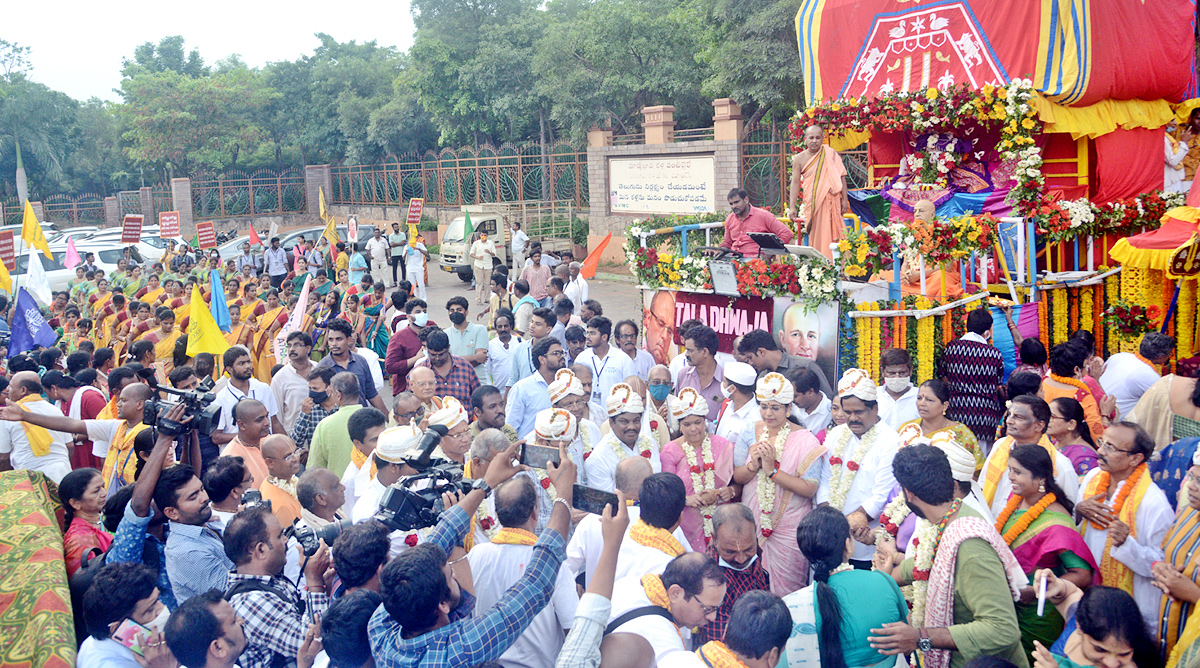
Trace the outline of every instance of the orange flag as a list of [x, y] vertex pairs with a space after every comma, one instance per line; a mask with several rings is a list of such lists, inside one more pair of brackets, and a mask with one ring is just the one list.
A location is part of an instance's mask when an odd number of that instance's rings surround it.
[[252, 224], [249, 228], [249, 243], [252, 245], [263, 245], [261, 240]]
[[593, 278], [597, 270], [601, 255], [611, 239], [613, 233], [609, 232], [599, 245], [592, 251], [587, 256], [582, 264], [581, 270], [581, 274], [584, 278], [589, 280]]

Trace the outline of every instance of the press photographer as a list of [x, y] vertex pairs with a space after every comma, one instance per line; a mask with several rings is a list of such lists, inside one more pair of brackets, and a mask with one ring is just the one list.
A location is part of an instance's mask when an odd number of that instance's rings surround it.
[[558, 493], [548, 527], [533, 546], [532, 556], [523, 575], [491, 609], [457, 621], [450, 621], [449, 614], [460, 600], [460, 587], [452, 577], [446, 554], [461, 543], [470, 526], [470, 518], [490, 492], [526, 467], [512, 465], [519, 447], [514, 445], [493, 459], [483, 477], [475, 481], [471, 492], [461, 496], [443, 495], [443, 503], [449, 508], [442, 513], [427, 542], [410, 548], [388, 563], [379, 575], [384, 606], [373, 614], [368, 632], [377, 664], [417, 666], [469, 666], [495, 660], [523, 633], [535, 615], [546, 606], [563, 559], [566, 535], [569, 529], [573, 485], [576, 480], [576, 468], [563, 451], [560, 456], [561, 466], [548, 465], [548, 474]]

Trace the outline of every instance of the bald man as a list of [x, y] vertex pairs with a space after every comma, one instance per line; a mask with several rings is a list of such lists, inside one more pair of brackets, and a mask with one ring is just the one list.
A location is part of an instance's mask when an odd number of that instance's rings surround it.
[[237, 436], [220, 451], [222, 456], [241, 456], [247, 468], [254, 476], [253, 488], [261, 490], [263, 483], [270, 474], [261, 449], [262, 440], [270, 434], [271, 422], [267, 407], [261, 402], [251, 399], [243, 399], [234, 407], [234, 417], [238, 430]]
[[[825, 132], [821, 126], [813, 125], [806, 129], [804, 135], [805, 149], [792, 157], [792, 175], [790, 184], [788, 205], [785, 215], [795, 214], [800, 234], [809, 234], [807, 244], [832, 259], [831, 245], [845, 237], [845, 225], [843, 215], [850, 212], [845, 168], [841, 156], [831, 147], [824, 143]], [[802, 207], [797, 211], [797, 199], [803, 191]]]
[[271, 434], [262, 439], [260, 450], [269, 474], [260, 487], [264, 499], [271, 501], [273, 511], [283, 527], [288, 527], [301, 516], [301, 507], [297, 495], [297, 476], [300, 466], [295, 443], [291, 438], [280, 434]]
[[[44, 451], [34, 452], [24, 426], [18, 423], [0, 423], [0, 471], [13, 470], [35, 470], [43, 473], [57, 484], [71, 471], [70, 455], [72, 450], [70, 435], [59, 431], [49, 431], [50, 442]], [[13, 375], [10, 384], [10, 396], [13, 403], [19, 404], [24, 411], [50, 416], [62, 416], [61, 412], [53, 405], [42, 399], [43, 387], [36, 372], [24, 371]], [[39, 427], [32, 427], [37, 430], [46, 432]]]
[[655, 660], [655, 652], [648, 641], [640, 635], [626, 632], [617, 632], [605, 636], [600, 645], [601, 660], [599, 668], [652, 668], [656, 665]]
[[[0, 410], [0, 419], [16, 422], [23, 421], [55, 432], [62, 432], [84, 436], [93, 441], [100, 440], [110, 443], [102, 474], [107, 488], [112, 489], [117, 478], [124, 484], [133, 484], [138, 462], [133, 448], [135, 436], [147, 427], [142, 421], [146, 401], [152, 396], [153, 391], [147, 384], [133, 383], [123, 389], [116, 405], [118, 419], [104, 420], [81, 420], [64, 417], [56, 408], [51, 415], [40, 411], [25, 410], [15, 404], [11, 404]], [[18, 395], [16, 385], [22, 373], [36, 374], [32, 372], [22, 372], [15, 374], [11, 385], [11, 396], [15, 398], [31, 396], [28, 391], [23, 395]], [[32, 388], [25, 376], [22, 384], [28, 388]], [[21, 405], [27, 407], [36, 401], [31, 400]]]

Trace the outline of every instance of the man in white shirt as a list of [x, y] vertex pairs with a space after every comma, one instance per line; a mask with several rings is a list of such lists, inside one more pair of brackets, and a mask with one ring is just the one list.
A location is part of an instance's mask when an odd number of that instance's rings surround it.
[[1174, 348], [1174, 340], [1170, 337], [1155, 331], [1146, 334], [1141, 341], [1138, 354], [1130, 353], [1118, 353], [1111, 356], [1106, 363], [1104, 372], [1099, 379], [1102, 388], [1106, 394], [1113, 396], [1116, 400], [1119, 416], [1129, 416], [1141, 396], [1160, 378], [1159, 367], [1166, 362]]
[[[57, 485], [71, 470], [70, 451], [71, 435], [60, 431], [50, 430], [30, 423], [2, 421], [0, 425], [0, 470], [39, 470]], [[22, 371], [13, 375], [9, 388], [11, 403], [30, 413], [62, 418], [62, 412], [43, 398], [44, 389], [36, 372]]]
[[[1130, 422], [1119, 422], [1110, 426], [1102, 436], [1098, 468], [1087, 473], [1081, 482], [1076, 502], [1076, 515], [1085, 520], [1081, 525], [1083, 537], [1097, 563], [1103, 567], [1111, 560], [1123, 581], [1104, 583], [1109, 586], [1126, 588], [1129, 577], [1132, 581], [1132, 595], [1149, 629], [1158, 628], [1159, 606], [1163, 593], [1155, 586], [1152, 569], [1154, 563], [1164, 558], [1163, 541], [1174, 520], [1174, 513], [1165, 495], [1152, 480], [1146, 462], [1154, 452], [1155, 442], [1140, 426]], [[1129, 483], [1134, 485], [1133, 492], [1123, 496], [1124, 504], [1114, 513], [1114, 502]], [[1106, 489], [1101, 489], [1098, 480], [1102, 474], [1109, 479]]]
[[611, 321], [603, 316], [596, 316], [587, 322], [587, 341], [589, 348], [583, 352], [575, 362], [590, 368], [593, 373], [593, 384], [591, 401], [603, 404], [610, 395], [613, 387], [629, 376], [634, 375], [632, 361], [627, 354], [609, 344], [612, 331]]
[[[816, 500], [817, 504], [828, 503], [843, 512], [849, 521], [852, 535], [856, 540], [851, 562], [869, 568], [875, 548], [867, 543], [872, 537], [885, 503], [895, 485], [891, 464], [899, 446], [898, 433], [879, 419], [876, 384], [863, 369], [849, 369], [838, 384], [838, 393], [848, 422], [829, 431], [825, 443], [827, 449], [822, 462], [821, 478]], [[840, 458], [841, 463], [831, 464], [832, 457]]]
[[617, 580], [629, 576], [640, 576], [649, 573], [660, 574], [675, 557], [692, 550], [687, 540], [680, 541], [673, 535], [679, 528], [680, 516], [686, 504], [686, 492], [681, 477], [669, 472], [653, 473], [643, 480], [638, 496], [640, 508], [639, 518], [631, 523], [627, 538], [622, 544], [618, 559], [616, 574]]
[[757, 375], [753, 367], [745, 363], [733, 361], [724, 364], [722, 390], [727, 397], [727, 401], [721, 409], [716, 422], [715, 434], [736, 445], [743, 430], [750, 429], [761, 419], [760, 412], [755, 393], [755, 387]]
[[311, 336], [303, 331], [293, 331], [287, 335], [285, 347], [288, 362], [272, 379], [270, 385], [280, 411], [280, 420], [286, 433], [290, 434], [295, 426], [300, 414], [302, 404], [309, 396], [309, 375], [314, 371], [315, 366], [310, 357], [312, 346]]
[[638, 348], [637, 343], [639, 332], [637, 325], [631, 320], [622, 320], [615, 325], [615, 338], [617, 346], [632, 360], [631, 375], [635, 375], [644, 380], [648, 380], [649, 371], [656, 363], [652, 355], [644, 349]]
[[410, 244], [407, 248], [405, 263], [407, 276], [413, 287], [411, 297], [427, 300], [427, 294], [425, 280], [425, 262], [431, 257], [426, 247], [419, 239], [415, 244]]
[[585, 464], [589, 486], [612, 493], [615, 488], [615, 474], [617, 465], [623, 460], [633, 455], [648, 459], [654, 472], [661, 471], [660, 448], [652, 433], [643, 435], [643, 414], [645, 410], [641, 395], [628, 384], [620, 383], [613, 387], [607, 401], [610, 430], [595, 447]]
[[217, 431], [212, 434], [213, 442], [222, 446], [234, 439], [238, 432], [237, 422], [233, 414], [234, 407], [240, 400], [248, 398], [261, 402], [266, 408], [271, 420], [272, 433], [288, 433], [283, 427], [278, 414], [278, 407], [270, 386], [253, 377], [253, 365], [249, 350], [242, 346], [233, 346], [224, 352], [223, 361], [231, 380], [216, 396], [214, 404], [220, 408]]
[[518, 273], [524, 267], [525, 263], [526, 251], [529, 239], [528, 235], [522, 230], [522, 224], [518, 221], [514, 221], [511, 225], [512, 230], [511, 235], [511, 248], [513, 261], [512, 265]]
[[791, 415], [800, 421], [812, 433], [817, 434], [827, 429], [831, 423], [832, 409], [832, 400], [820, 390], [820, 379], [809, 368], [797, 367], [789, 370], [787, 377], [792, 383], [795, 390]]
[[[587, 280], [581, 275], [582, 264], [577, 261], [573, 261], [568, 265], [570, 274], [570, 280], [567, 287], [567, 293], [570, 297], [574, 305], [574, 313], [580, 316], [580, 311], [584, 302], [589, 299], [589, 286]], [[570, 295], [578, 295], [577, 299]]]
[[[404, 425], [386, 429], [386, 417], [375, 409], [365, 408], [356, 412], [349, 423], [352, 441], [378, 440], [371, 457], [377, 471], [365, 488], [355, 490], [358, 495], [351, 514], [352, 521], [358, 523], [376, 515], [387, 488], [404, 476], [417, 474], [415, 470], [403, 462], [405, 457], [414, 454], [412, 450], [420, 442], [422, 433], [414, 425]], [[408, 547], [408, 535], [415, 532], [393, 531], [390, 536], [389, 558], [393, 558]], [[358, 434], [356, 427], [366, 426], [369, 417], [374, 417], [369, 427]], [[370, 469], [369, 464], [364, 464], [363, 469]]]
[[390, 243], [383, 237], [381, 227], [375, 226], [373, 235], [366, 243], [366, 249], [371, 263], [371, 274], [377, 281], [386, 282], [386, 274], [390, 252]]
[[[538, 499], [534, 482], [523, 476], [517, 476], [498, 488], [495, 494], [495, 513], [503, 528], [488, 542], [476, 545], [467, 556], [476, 585], [475, 592], [477, 609], [486, 610], [495, 605], [520, 578], [532, 556], [532, 545], [538, 540], [534, 530], [538, 522]], [[527, 628], [499, 658], [498, 663], [507, 668], [552, 668], [575, 614], [579, 599], [573, 578], [568, 570], [559, 568], [549, 603], [535, 615]]]
[[279, 289], [287, 275], [288, 271], [286, 251], [281, 247], [279, 237], [272, 237], [270, 240], [270, 246], [264, 253], [266, 270], [269, 276], [271, 285], [274, 289]]
[[513, 334], [513, 319], [509, 314], [496, 315], [494, 322], [494, 329], [496, 336], [489, 341], [486, 366], [487, 384], [493, 385], [500, 388], [507, 388], [512, 368], [512, 356], [514, 352], [523, 342], [522, 338]]
[[989, 452], [978, 478], [981, 499], [989, 506], [991, 516], [998, 517], [1002, 512], [1012, 491], [1012, 485], [1009, 475], [1008, 463], [1010, 450], [1015, 446], [1037, 444], [1047, 450], [1053, 458], [1054, 476], [1056, 482], [1066, 495], [1073, 498], [1078, 491], [1079, 479], [1070, 460], [1055, 447], [1044, 433], [1051, 418], [1051, 410], [1046, 402], [1034, 395], [1021, 395], [1010, 401], [1006, 421], [1006, 436], [996, 441]]
[[[658, 662], [673, 652], [686, 651], [684, 632], [690, 641], [690, 629], [714, 620], [727, 590], [723, 572], [711, 557], [700, 553], [687, 553], [671, 561], [661, 575], [643, 581], [643, 576], [631, 576], [620, 579], [614, 584], [609, 625], [618, 622], [612, 632], [629, 632], [644, 637], [653, 648]], [[666, 608], [674, 622], [652, 610], [652, 606]]]
[[913, 369], [910, 355], [906, 351], [894, 348], [883, 350], [880, 360], [884, 391], [878, 393], [879, 419], [897, 431], [903, 423], [920, 418], [916, 406], [918, 388], [913, 385], [911, 378]]

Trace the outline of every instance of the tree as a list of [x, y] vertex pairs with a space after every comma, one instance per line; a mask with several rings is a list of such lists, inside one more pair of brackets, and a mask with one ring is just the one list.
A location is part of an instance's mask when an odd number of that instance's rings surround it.
[[65, 133], [73, 124], [77, 103], [64, 94], [27, 79], [23, 71], [17, 70], [0, 79], [0, 157], [11, 153], [15, 155], [15, 184], [19, 202], [23, 205], [30, 195], [25, 163], [27, 156], [33, 157], [46, 179], [58, 180], [62, 174], [62, 161], [68, 141]]
[[134, 49], [134, 60], [123, 59], [122, 73], [123, 77], [131, 77], [140, 72], [162, 73], [167, 72], [175, 72], [191, 78], [197, 78], [207, 75], [209, 71], [198, 51], [194, 48], [184, 56], [184, 38], [178, 35], [162, 38], [157, 45], [147, 41]]

